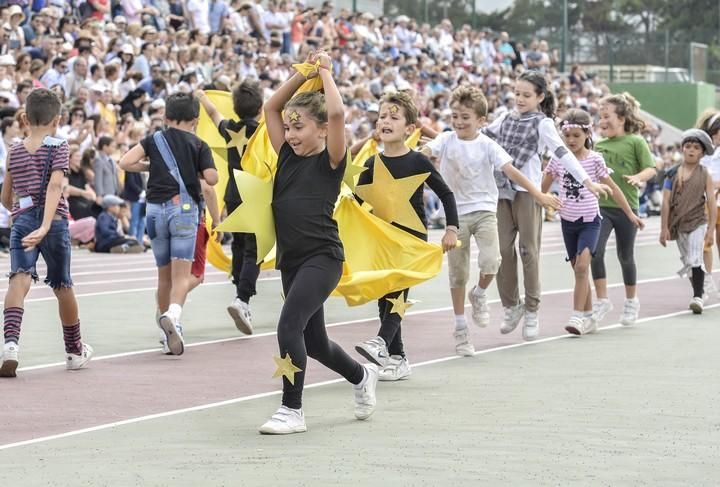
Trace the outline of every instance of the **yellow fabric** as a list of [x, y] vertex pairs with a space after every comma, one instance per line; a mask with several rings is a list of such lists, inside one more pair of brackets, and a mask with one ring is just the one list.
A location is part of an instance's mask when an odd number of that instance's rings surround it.
[[[297, 91], [296, 93], [319, 91], [323, 88], [323, 85], [320, 76], [316, 76], [316, 77], [306, 80]], [[306, 78], [312, 73], [318, 71], [320, 65], [319, 61], [314, 64], [305, 62], [306, 63], [294, 64], [292, 67]]]
[[419, 142], [421, 135], [421, 129], [416, 129], [408, 138], [405, 143], [407, 147], [414, 150], [417, 146]]
[[361, 149], [357, 154], [353, 160], [353, 164], [359, 166], [364, 166], [365, 162], [379, 153], [377, 140], [371, 138], [365, 143]]

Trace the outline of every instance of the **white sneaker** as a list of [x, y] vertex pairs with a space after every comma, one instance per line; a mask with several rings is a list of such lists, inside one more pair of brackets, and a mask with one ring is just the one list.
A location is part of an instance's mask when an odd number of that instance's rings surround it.
[[584, 320], [582, 316], [574, 315], [569, 319], [568, 325], [564, 329], [571, 334], [580, 336], [584, 334]]
[[302, 409], [292, 409], [282, 405], [271, 418], [258, 429], [261, 434], [280, 435], [306, 432], [307, 429]]
[[167, 345], [170, 352], [174, 355], [182, 355], [184, 352], [184, 341], [182, 333], [177, 320], [166, 312], [159, 319], [158, 324], [162, 331], [164, 332]]
[[689, 309], [691, 309], [694, 315], [695, 314], [702, 314], [703, 310], [704, 303], [702, 298], [697, 297], [693, 297], [689, 305]]
[[703, 299], [705, 300], [711, 297], [718, 297], [719, 295], [718, 290], [714, 281], [711, 273], [706, 272], [704, 280], [704, 294]]
[[93, 355], [93, 348], [89, 345], [83, 342], [82, 347], [81, 354], [67, 354], [66, 359], [66, 370], [77, 370], [82, 368], [86, 366], [90, 361]]
[[[164, 333], [161, 329], [161, 336], [159, 342], [161, 345], [163, 354], [168, 355], [173, 355], [173, 354], [168, 345], [168, 343]], [[176, 329], [184, 341], [183, 329], [182, 325], [178, 322]]]
[[4, 343], [2, 358], [2, 363], [0, 366], [0, 377], [4, 377], [9, 378], [16, 377], [16, 371], [18, 367], [18, 363], [19, 347], [17, 343], [13, 342]]
[[456, 344], [456, 351], [457, 355], [464, 357], [472, 357], [475, 353], [475, 349], [473, 344], [469, 340], [469, 336], [467, 328], [462, 330], [457, 330], [454, 332], [454, 336]]
[[373, 363], [378, 365], [381, 367], [385, 367], [388, 363], [389, 359], [389, 355], [385, 341], [381, 337], [377, 336], [369, 340], [360, 343], [355, 346], [356, 351], [365, 358]]
[[372, 364], [363, 365], [366, 375], [365, 384], [361, 387], [353, 386], [355, 399], [355, 417], [360, 420], [364, 420], [370, 417], [374, 412], [376, 405], [376, 388], [379, 376], [378, 366]]
[[397, 355], [392, 355], [387, 365], [379, 371], [379, 381], [396, 381], [408, 379], [411, 374], [411, 369], [407, 358]]
[[593, 334], [597, 332], [597, 322], [592, 314], [583, 318], [583, 328], [584, 334]]
[[232, 318], [238, 330], [246, 335], [252, 335], [253, 331], [251, 310], [249, 304], [236, 297], [231, 304], [226, 308]]
[[614, 307], [611, 301], [607, 298], [601, 298], [593, 303], [593, 312], [596, 323], [602, 321], [609, 312], [613, 310]]
[[538, 312], [525, 311], [523, 329], [523, 336], [524, 340], [529, 341], [535, 340], [538, 336], [539, 332], [539, 321]]
[[620, 319], [620, 323], [625, 326], [633, 326], [638, 318], [640, 306], [639, 300], [636, 298], [632, 299], [626, 299], [624, 303], [623, 311]]
[[468, 298], [472, 307], [472, 319], [475, 324], [480, 327], [488, 327], [490, 320], [489, 307], [487, 303], [487, 295], [479, 296], [474, 292], [478, 289], [475, 285], [468, 294]]
[[518, 325], [523, 317], [524, 313], [524, 305], [522, 301], [514, 307], [504, 308], [504, 316], [503, 320], [501, 324], [500, 330], [502, 334], [506, 334], [510, 333], [515, 330]]

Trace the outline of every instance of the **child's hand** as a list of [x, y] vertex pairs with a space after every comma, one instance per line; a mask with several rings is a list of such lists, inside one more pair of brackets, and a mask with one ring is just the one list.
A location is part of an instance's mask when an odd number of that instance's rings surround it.
[[706, 249], [711, 249], [713, 245], [714, 241], [714, 229], [710, 228], [706, 232], [704, 240], [704, 245]]
[[22, 244], [26, 251], [29, 251], [36, 247], [44, 238], [47, 234], [48, 230], [42, 226], [32, 232], [22, 239]]
[[317, 54], [317, 59], [320, 63], [320, 68], [330, 70], [331, 64], [331, 58], [326, 52], [322, 51]]
[[624, 176], [624, 178], [628, 183], [636, 187], [640, 187], [644, 182], [636, 175], [628, 175]]
[[665, 228], [664, 227], [661, 231], [659, 240], [661, 245], [665, 248], [667, 242], [670, 238], [670, 234], [669, 229]]
[[634, 214], [632, 214], [629, 218], [630, 218], [630, 220], [636, 228], [642, 230], [645, 228], [645, 224], [643, 219]]
[[447, 229], [442, 239], [441, 243], [443, 252], [447, 252], [451, 250], [456, 248], [457, 244], [457, 232], [454, 230]]
[[537, 202], [543, 207], [549, 207], [555, 210], [559, 210], [562, 206], [562, 202], [557, 196], [550, 193], [541, 193], [539, 197]]
[[586, 185], [587, 189], [594, 194], [597, 198], [604, 197], [611, 197], [613, 193], [612, 189], [608, 185], [596, 183], [595, 182], [591, 182]]
[[204, 97], [207, 94], [201, 89], [197, 89], [194, 93], [195, 97], [199, 99]]

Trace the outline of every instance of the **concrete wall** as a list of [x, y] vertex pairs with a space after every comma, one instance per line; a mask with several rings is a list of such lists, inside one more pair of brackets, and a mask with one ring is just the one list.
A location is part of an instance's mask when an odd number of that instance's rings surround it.
[[640, 102], [643, 109], [657, 117], [682, 130], [692, 127], [700, 114], [706, 109], [716, 106], [715, 85], [703, 83], [612, 83], [609, 87], [613, 93], [617, 93], [626, 91], [630, 93]]

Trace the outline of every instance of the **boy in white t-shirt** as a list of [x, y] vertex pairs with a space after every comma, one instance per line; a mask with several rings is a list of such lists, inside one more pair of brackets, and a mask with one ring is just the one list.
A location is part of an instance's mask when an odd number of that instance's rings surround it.
[[462, 247], [449, 251], [449, 277], [455, 320], [456, 352], [462, 356], [474, 355], [474, 347], [469, 341], [464, 309], [465, 303], [465, 288], [469, 279], [470, 257], [470, 236], [474, 237], [478, 248], [478, 265], [480, 272], [478, 283], [468, 294], [472, 309], [472, 318], [476, 325], [486, 327], [490, 320], [486, 292], [500, 266], [500, 254], [496, 216], [498, 197], [495, 173], [502, 172], [511, 180], [528, 191], [540, 205], [560, 208], [560, 200], [555, 196], [543, 193], [512, 164], [512, 159], [502, 147], [479, 131], [487, 115], [487, 101], [479, 89], [468, 86], [461, 86], [452, 93], [451, 103], [453, 131], [441, 133], [423, 148], [423, 153], [440, 159], [440, 173], [455, 195], [459, 217], [459, 229], [458, 238], [462, 243]]

